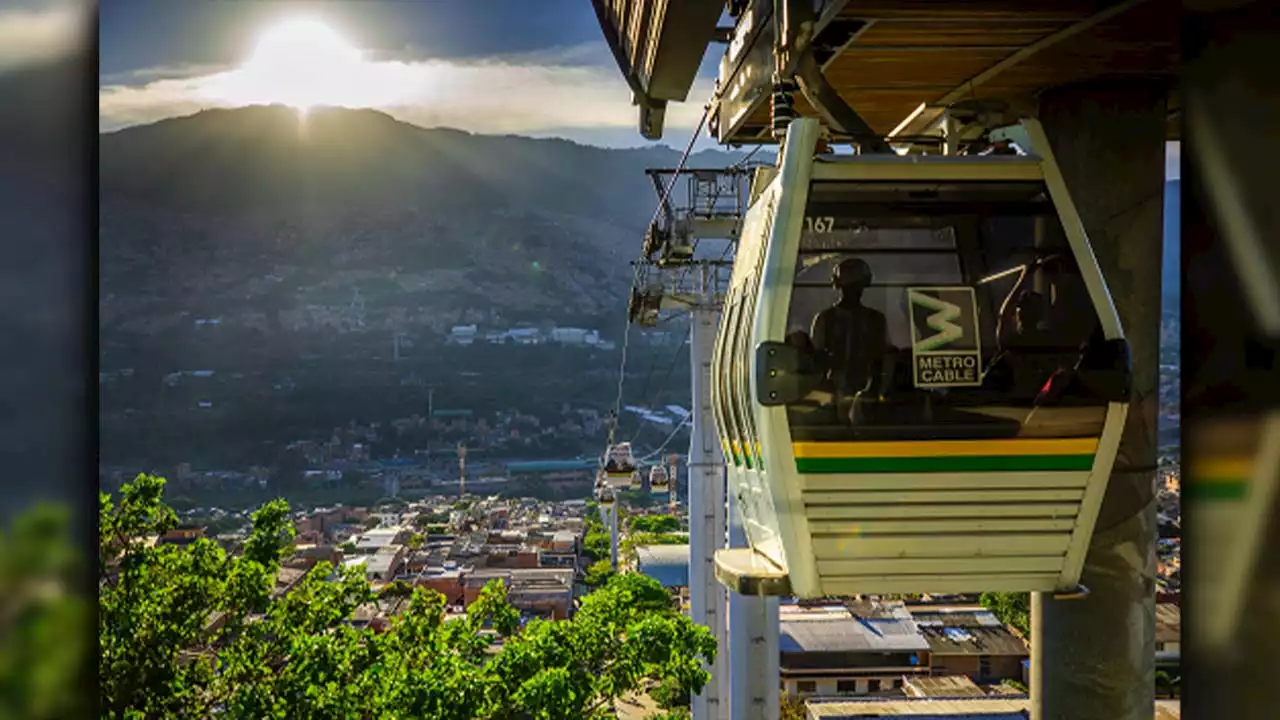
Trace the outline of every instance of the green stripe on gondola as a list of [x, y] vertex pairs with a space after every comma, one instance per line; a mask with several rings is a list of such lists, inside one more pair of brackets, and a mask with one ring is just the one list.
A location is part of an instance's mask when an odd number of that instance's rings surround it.
[[1246, 498], [1248, 483], [1243, 480], [1214, 479], [1208, 482], [1189, 482], [1184, 487], [1184, 493], [1187, 499], [1203, 501], [1238, 501]]
[[1006, 455], [1002, 456], [887, 457], [833, 458], [796, 458], [797, 471], [806, 474], [835, 473], [929, 473], [1007, 471], [1088, 471], [1093, 468], [1094, 455]]

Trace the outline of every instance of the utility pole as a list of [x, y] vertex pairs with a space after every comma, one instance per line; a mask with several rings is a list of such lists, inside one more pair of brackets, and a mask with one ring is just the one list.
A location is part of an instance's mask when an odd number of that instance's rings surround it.
[[610, 557], [611, 567], [614, 572], [618, 572], [619, 568], [619, 506], [616, 501], [614, 505], [609, 511]]
[[459, 442], [457, 448], [457, 452], [459, 468], [459, 498], [465, 497], [466, 457], [467, 450], [464, 442]]
[[669, 512], [674, 515], [678, 508], [677, 486], [678, 470], [678, 455], [672, 453], [669, 457]]

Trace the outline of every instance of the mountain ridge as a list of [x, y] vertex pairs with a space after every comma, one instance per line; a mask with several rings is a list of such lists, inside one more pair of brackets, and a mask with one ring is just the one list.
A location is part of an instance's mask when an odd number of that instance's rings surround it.
[[[455, 129], [418, 127], [373, 110], [318, 108], [303, 116], [283, 105], [211, 110], [100, 134], [100, 253], [102, 328], [148, 333], [185, 323], [190, 315], [240, 307], [241, 317], [229, 320], [262, 329], [347, 328], [331, 311], [351, 302], [359, 283], [387, 279], [364, 327], [441, 332], [451, 323], [516, 315], [605, 315], [620, 307], [631, 281], [629, 267], [658, 199], [644, 168], [676, 165], [680, 153], [667, 147], [606, 149], [562, 139], [477, 134]], [[708, 149], [689, 158], [689, 167], [724, 167], [743, 155]]]

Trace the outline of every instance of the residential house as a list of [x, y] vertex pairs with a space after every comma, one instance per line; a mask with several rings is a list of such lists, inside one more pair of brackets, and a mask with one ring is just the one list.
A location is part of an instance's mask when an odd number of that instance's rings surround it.
[[988, 610], [979, 606], [916, 606], [911, 609], [911, 615], [927, 643], [929, 652], [929, 668], [934, 675], [966, 675], [978, 683], [997, 682], [1004, 679], [1022, 680], [1022, 663], [1030, 656], [1026, 644]]
[[780, 637], [779, 641], [782, 689], [793, 696], [873, 694], [902, 687], [904, 677], [928, 673], [929, 645], [921, 635], [911, 615], [900, 602], [854, 601], [843, 605], [811, 606], [788, 605], [780, 608]]

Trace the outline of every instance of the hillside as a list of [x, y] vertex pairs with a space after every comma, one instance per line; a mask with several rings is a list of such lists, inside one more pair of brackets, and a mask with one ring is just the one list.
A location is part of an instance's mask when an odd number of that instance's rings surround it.
[[[480, 320], [567, 319], [614, 314], [626, 293], [633, 255], [657, 200], [643, 169], [676, 164], [679, 153], [665, 147], [625, 150], [600, 149], [557, 140], [475, 135], [455, 130], [418, 128], [372, 110], [316, 109], [303, 122], [291, 108], [264, 106], [204, 113], [100, 135], [100, 221], [101, 325], [104, 333], [151, 334], [190, 325], [192, 317], [221, 316], [224, 324], [268, 331], [353, 329], [439, 332], [456, 323]], [[727, 166], [740, 156], [712, 151], [695, 156], [690, 165]], [[365, 310], [362, 324], [348, 317], [358, 288]]]
[[1181, 246], [1180, 242], [1181, 196], [1180, 180], [1170, 180], [1165, 184], [1164, 205], [1164, 248], [1162, 266], [1162, 292], [1165, 310], [1169, 312], [1177, 311], [1180, 298], [1180, 268]]

